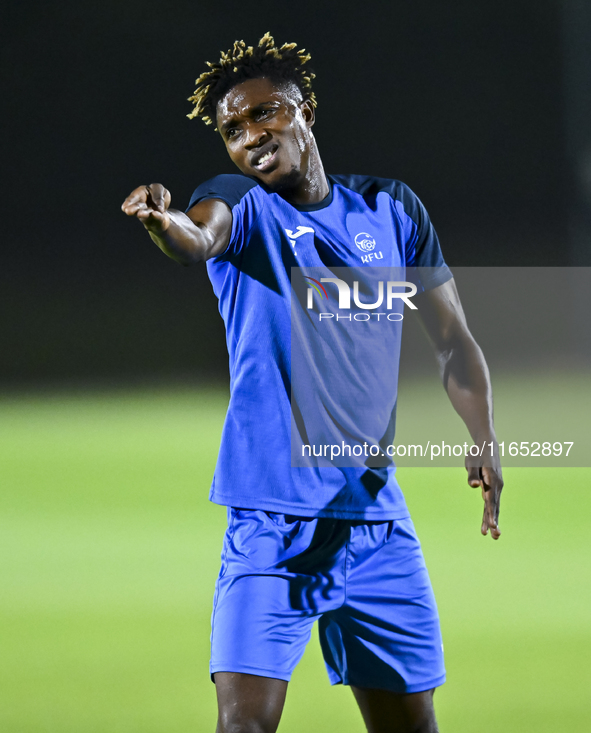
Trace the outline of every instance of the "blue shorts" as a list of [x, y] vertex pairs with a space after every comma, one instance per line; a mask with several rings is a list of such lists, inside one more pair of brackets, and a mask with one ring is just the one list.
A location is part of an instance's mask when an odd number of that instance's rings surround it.
[[228, 508], [229, 522], [224, 541], [221, 571], [216, 585], [212, 623], [212, 649], [210, 672], [236, 672], [289, 680], [309, 640], [313, 623], [319, 619], [320, 640], [330, 682], [407, 693], [430, 690], [445, 681], [442, 644], [436, 604], [420, 546], [410, 518], [380, 522], [298, 517], [263, 511]]

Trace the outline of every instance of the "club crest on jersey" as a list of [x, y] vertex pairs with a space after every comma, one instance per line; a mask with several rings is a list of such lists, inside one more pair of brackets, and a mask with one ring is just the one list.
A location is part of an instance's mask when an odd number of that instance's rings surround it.
[[378, 260], [383, 259], [383, 253], [377, 251], [373, 251], [376, 247], [376, 241], [371, 235], [365, 232], [361, 232], [355, 236], [355, 244], [361, 251], [367, 253], [361, 256], [361, 261], [366, 264], [370, 264], [373, 259]]
[[355, 236], [355, 240], [354, 240], [357, 247], [364, 252], [370, 252], [374, 250], [376, 246], [375, 240], [369, 233], [361, 232]]

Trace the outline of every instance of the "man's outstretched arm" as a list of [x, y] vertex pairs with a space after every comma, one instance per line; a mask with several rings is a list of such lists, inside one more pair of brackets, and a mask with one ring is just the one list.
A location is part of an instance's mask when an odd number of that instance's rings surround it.
[[434, 348], [443, 384], [453, 406], [465, 423], [476, 446], [493, 443], [493, 451], [487, 450], [481, 458], [467, 457], [468, 483], [473, 487], [480, 486], [485, 505], [481, 531], [485, 536], [490, 529], [492, 539], [498, 539], [500, 532], [498, 525], [501, 492], [503, 487], [503, 482], [493, 418], [492, 390], [488, 368], [481, 350], [469, 331], [454, 281], [453, 279], [438, 287], [423, 293], [413, 299], [418, 308], [416, 312], [426, 333]]
[[125, 214], [138, 218], [143, 224], [152, 239], [163, 252], [180, 264], [187, 265], [206, 260], [221, 253], [227, 248], [230, 238], [232, 226], [232, 214], [230, 208], [225, 202], [218, 199], [209, 199], [199, 202], [186, 213], [170, 208], [171, 196], [169, 191], [160, 184], [156, 183], [136, 188], [126, 199], [121, 208]]

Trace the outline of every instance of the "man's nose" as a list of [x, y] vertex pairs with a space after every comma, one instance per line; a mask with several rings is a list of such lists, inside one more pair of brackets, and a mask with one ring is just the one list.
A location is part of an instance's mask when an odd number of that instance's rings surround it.
[[254, 149], [260, 146], [266, 142], [270, 136], [268, 132], [263, 128], [256, 125], [252, 125], [247, 128], [246, 133], [246, 138], [244, 144], [244, 148], [248, 150]]

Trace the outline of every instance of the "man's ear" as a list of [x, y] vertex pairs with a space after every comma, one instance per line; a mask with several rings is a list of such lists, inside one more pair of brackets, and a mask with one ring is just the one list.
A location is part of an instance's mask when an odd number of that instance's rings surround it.
[[315, 110], [314, 106], [310, 100], [304, 100], [300, 105], [300, 107], [308, 128], [310, 128], [314, 125], [315, 121]]

